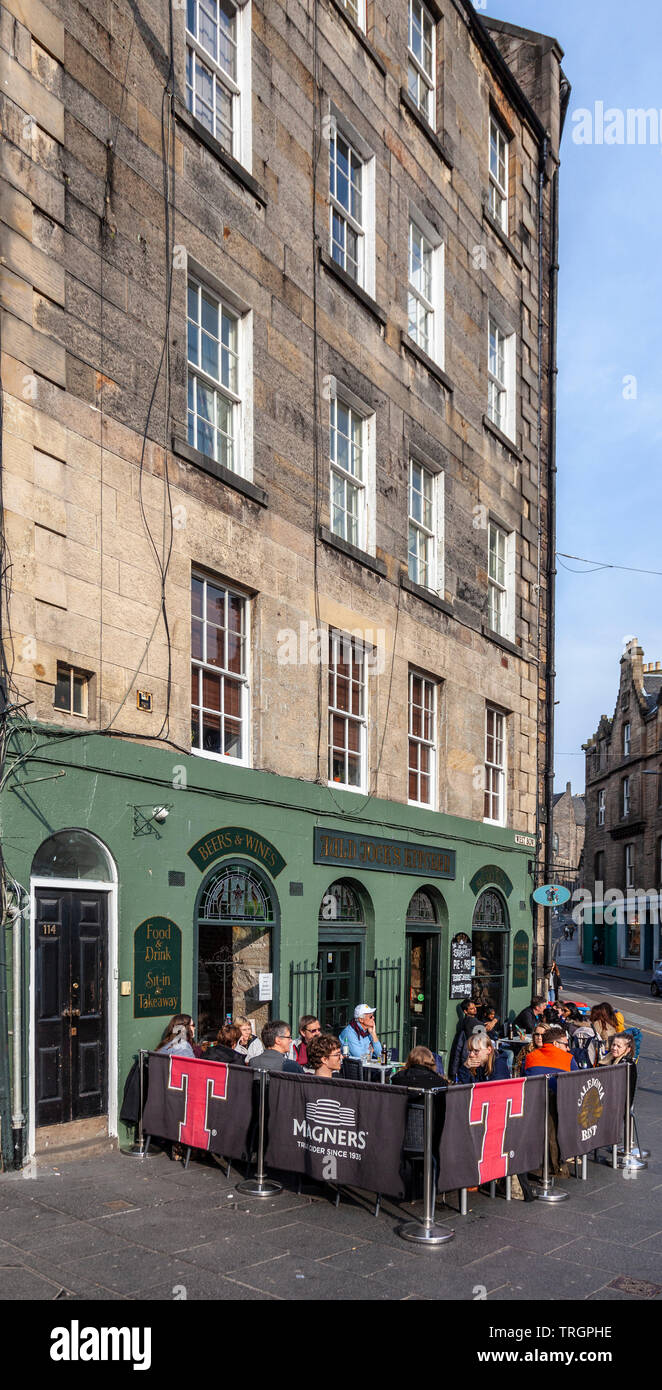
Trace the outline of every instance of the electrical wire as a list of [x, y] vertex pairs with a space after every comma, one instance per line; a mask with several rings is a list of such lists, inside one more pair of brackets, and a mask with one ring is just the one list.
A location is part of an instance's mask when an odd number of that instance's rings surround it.
[[581, 574], [587, 574], [609, 569], [658, 577], [662, 577], [662, 571], [651, 570], [608, 562], [599, 562], [563, 552], [556, 551], [557, 559], [573, 559], [583, 564], [593, 566], [592, 570], [577, 570], [565, 565], [561, 566], [572, 573]]

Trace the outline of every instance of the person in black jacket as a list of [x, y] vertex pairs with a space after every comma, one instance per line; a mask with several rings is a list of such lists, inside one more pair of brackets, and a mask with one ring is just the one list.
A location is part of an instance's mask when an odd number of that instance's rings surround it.
[[241, 1063], [245, 1060], [243, 1056], [235, 1051], [236, 1045], [241, 1035], [241, 1029], [239, 1025], [226, 1023], [219, 1030], [215, 1044], [207, 1049], [206, 1059], [218, 1062]]
[[448, 1068], [451, 1081], [455, 1076], [458, 1066], [463, 1062], [466, 1055], [467, 1041], [479, 1021], [477, 1005], [473, 999], [465, 999], [462, 1004], [462, 1014], [458, 1022], [455, 1036], [451, 1048]]
[[444, 1088], [448, 1085], [447, 1079], [438, 1072], [434, 1056], [430, 1050], [423, 1046], [418, 1046], [410, 1051], [404, 1067], [395, 1072], [390, 1079], [392, 1084], [425, 1089]]
[[529, 1006], [522, 1011], [515, 1020], [516, 1026], [522, 1029], [528, 1034], [532, 1034], [536, 1022], [545, 1011], [546, 1003], [545, 999], [541, 996], [534, 995]]

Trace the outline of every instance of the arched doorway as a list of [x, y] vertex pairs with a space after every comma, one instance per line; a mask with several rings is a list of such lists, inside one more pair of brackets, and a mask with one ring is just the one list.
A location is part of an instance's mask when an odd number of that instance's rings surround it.
[[351, 881], [339, 880], [330, 885], [320, 903], [318, 925], [319, 1016], [323, 1031], [337, 1033], [351, 1021], [356, 1004], [363, 1002], [364, 959], [366, 931], [366, 913], [360, 892]]
[[475, 968], [473, 996], [479, 1005], [491, 1005], [499, 1017], [503, 1021], [506, 1001], [507, 948], [509, 936], [509, 921], [506, 903], [500, 892], [489, 888], [480, 895], [475, 905], [472, 924], [472, 953], [475, 959]]
[[98, 838], [85, 830], [69, 829], [52, 834], [38, 849], [31, 868], [31, 892], [34, 984], [30, 1050], [33, 1061], [30, 1080], [31, 1148], [34, 1142], [34, 1129], [91, 1121], [107, 1114], [109, 1132], [116, 1132], [116, 1086], [109, 1081], [116, 1075], [117, 1057], [115, 961], [117, 954], [116, 900], [116, 870], [109, 852]]
[[418, 1044], [436, 1051], [438, 1036], [439, 953], [440, 941], [440, 912], [436, 894], [428, 888], [421, 888], [414, 893], [407, 908], [406, 927], [404, 1042], [405, 1052]]
[[269, 1018], [269, 1001], [260, 1000], [260, 976], [273, 974], [273, 931], [279, 920], [278, 902], [273, 887], [254, 865], [234, 860], [217, 866], [203, 883], [197, 907], [197, 1009], [198, 1037], [214, 1036], [226, 1019], [242, 1015], [252, 1019], [257, 1035]]

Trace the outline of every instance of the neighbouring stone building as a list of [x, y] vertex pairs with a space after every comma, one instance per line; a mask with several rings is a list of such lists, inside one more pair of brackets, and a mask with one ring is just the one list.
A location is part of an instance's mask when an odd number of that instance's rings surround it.
[[[72, 1134], [119, 1134], [118, 1094], [137, 1048], [155, 1046], [169, 1014], [193, 1011], [203, 1031], [241, 1011], [255, 1022], [314, 1009], [335, 1029], [361, 998], [377, 1004], [379, 1031], [389, 1045], [448, 1047], [463, 990], [493, 1000], [501, 1014], [519, 1012], [543, 974], [530, 893], [552, 854], [543, 834], [551, 809], [555, 357], [559, 146], [569, 91], [557, 40], [478, 16], [466, 0], [400, 0], [388, 9], [354, 0], [189, 0], [170, 9], [154, 0], [1, 0], [0, 201], [3, 420], [2, 831], [5, 918], [0, 965], [12, 979], [12, 1123], [16, 1160]], [[472, 938], [474, 984], [452, 972], [452, 942]]]
[[554, 883], [563, 883], [572, 893], [580, 881], [580, 864], [584, 847], [585, 825], [585, 797], [580, 794], [573, 794], [569, 781], [564, 792], [554, 793], [553, 804], [552, 845], [552, 870]]
[[586, 916], [583, 933], [583, 958], [643, 970], [651, 969], [653, 960], [662, 954], [658, 897], [662, 884], [662, 669], [659, 662], [644, 664], [642, 648], [634, 637], [627, 645], [620, 662], [620, 685], [612, 718], [602, 715], [596, 732], [584, 746], [586, 754], [586, 829], [583, 885], [594, 902]]

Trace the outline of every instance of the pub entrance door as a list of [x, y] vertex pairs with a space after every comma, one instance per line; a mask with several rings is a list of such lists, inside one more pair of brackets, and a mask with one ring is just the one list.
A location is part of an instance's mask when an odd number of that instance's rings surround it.
[[103, 1115], [107, 1108], [107, 1061], [108, 1039], [107, 974], [108, 941], [106, 892], [39, 888], [35, 892], [35, 937], [36, 1127], [59, 1124]]
[[413, 1046], [424, 1046], [435, 1052], [437, 1048], [438, 985], [439, 969], [439, 934], [426, 934], [408, 931], [406, 938], [406, 980], [404, 1034], [405, 1056]]
[[320, 942], [318, 961], [320, 988], [320, 1021], [323, 1033], [337, 1034], [352, 1021], [356, 1005], [362, 1001], [360, 994], [361, 966], [361, 946], [359, 942], [325, 942]]

